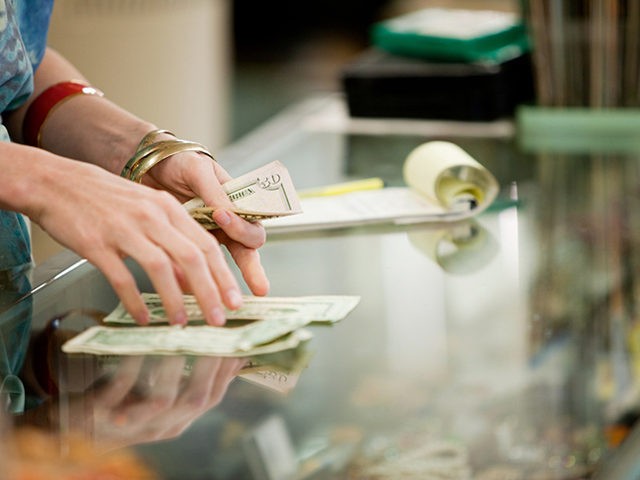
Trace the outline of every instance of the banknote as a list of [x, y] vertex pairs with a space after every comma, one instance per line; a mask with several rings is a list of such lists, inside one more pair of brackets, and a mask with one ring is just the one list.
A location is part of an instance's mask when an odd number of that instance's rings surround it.
[[[294, 318], [307, 319], [314, 322], [334, 323], [343, 319], [356, 307], [360, 300], [360, 296], [338, 295], [331, 295], [288, 297], [260, 297], [247, 295], [243, 297], [243, 306], [236, 310], [225, 310], [227, 320], [258, 320], [284, 318]], [[168, 323], [166, 314], [159, 295], [154, 293], [143, 293], [142, 297], [149, 311], [151, 324]], [[204, 323], [204, 317], [194, 295], [184, 295], [184, 303], [189, 323]], [[134, 320], [121, 303], [104, 319], [104, 323], [125, 324], [135, 324]]]
[[[245, 359], [244, 365], [237, 374], [238, 377], [248, 382], [282, 394], [287, 394], [295, 387], [303, 371], [307, 367], [312, 356], [312, 352], [308, 350], [306, 340], [310, 339], [310, 332], [303, 329], [299, 329], [272, 342], [256, 347], [249, 352], [245, 352], [234, 356]], [[116, 374], [120, 370], [125, 355], [102, 354], [96, 359], [101, 378], [108, 378]], [[183, 354], [174, 354], [184, 358], [183, 377], [189, 377], [192, 373], [194, 366], [203, 355]], [[144, 365], [141, 372], [147, 372], [151, 369], [156, 368], [161, 357], [168, 357], [170, 355], [145, 355]], [[208, 359], [216, 356], [207, 355]]]
[[283, 394], [289, 393], [296, 385], [303, 371], [307, 367], [312, 355], [310, 351], [305, 348], [304, 344], [301, 346], [272, 354], [262, 355], [251, 357], [246, 366], [239, 372], [238, 377], [249, 382]]
[[305, 339], [310, 338], [310, 332], [301, 329], [310, 322], [306, 319], [294, 318], [279, 318], [249, 323], [239, 327], [215, 327], [206, 325], [181, 327], [175, 326], [154, 326], [150, 327], [130, 326], [109, 327], [100, 325], [92, 327], [67, 341], [61, 349], [67, 353], [83, 353], [125, 355], [166, 354], [174, 354], [178, 353], [200, 355], [239, 356], [268, 353], [275, 350], [269, 344], [279, 339], [287, 342], [277, 348], [291, 348]]
[[[225, 183], [222, 186], [234, 206], [233, 211], [240, 216], [250, 221], [256, 221], [296, 214], [302, 212], [296, 190], [285, 166], [277, 160]], [[218, 227], [212, 217], [214, 209], [205, 205], [202, 199], [194, 198], [183, 204], [191, 216], [205, 228], [210, 230]]]

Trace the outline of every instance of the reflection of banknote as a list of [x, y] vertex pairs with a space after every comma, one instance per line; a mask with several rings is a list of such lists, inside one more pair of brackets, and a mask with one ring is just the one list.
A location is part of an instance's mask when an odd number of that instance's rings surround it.
[[[255, 221], [300, 213], [301, 209], [298, 197], [287, 169], [279, 161], [275, 161], [223, 184], [223, 188], [234, 205], [234, 212], [240, 216], [250, 221]], [[213, 208], [206, 206], [201, 198], [194, 198], [183, 205], [190, 212], [191, 216], [207, 229], [218, 228], [212, 218]]]
[[[324, 296], [280, 297], [265, 297], [245, 296], [243, 306], [236, 310], [226, 310], [226, 320], [261, 320], [275, 318], [292, 318], [307, 319], [315, 322], [334, 323], [346, 317], [349, 312], [358, 304], [360, 297], [356, 296], [325, 295]], [[150, 314], [150, 323], [167, 323], [167, 316], [159, 296], [153, 293], [143, 293], [142, 295]], [[184, 295], [184, 302], [189, 323], [204, 322], [204, 317], [193, 295]], [[121, 304], [103, 320], [108, 323], [131, 324], [136, 322]]]
[[[269, 343], [279, 339], [289, 341], [279, 349], [295, 347], [302, 340], [310, 338], [308, 333], [301, 329], [310, 320], [293, 318], [285, 319], [280, 318], [254, 322], [237, 327], [188, 326], [183, 328], [171, 326], [137, 327], [112, 327], [98, 326], [92, 327], [66, 342], [61, 349], [68, 353], [85, 353], [122, 355], [173, 354], [178, 353], [227, 356], [245, 356], [251, 354], [266, 353], [279, 350], [269, 349]], [[284, 335], [289, 335], [289, 339], [283, 339]]]
[[247, 381], [280, 393], [288, 393], [295, 387], [302, 372], [307, 366], [311, 357], [311, 353], [303, 346], [272, 354], [256, 356], [251, 358], [248, 363], [237, 376]]

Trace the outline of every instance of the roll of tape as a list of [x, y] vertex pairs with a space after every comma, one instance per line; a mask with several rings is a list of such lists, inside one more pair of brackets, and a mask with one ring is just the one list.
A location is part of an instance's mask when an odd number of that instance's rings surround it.
[[414, 149], [405, 160], [403, 168], [403, 176], [406, 184], [426, 197], [441, 204], [446, 208], [453, 209], [462, 204], [476, 208], [486, 208], [495, 198], [499, 189], [497, 181], [488, 170], [461, 148], [453, 143], [444, 141], [432, 141], [423, 144]]

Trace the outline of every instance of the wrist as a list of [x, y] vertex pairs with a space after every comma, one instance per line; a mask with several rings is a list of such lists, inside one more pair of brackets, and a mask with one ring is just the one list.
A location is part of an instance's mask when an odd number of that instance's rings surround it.
[[195, 152], [206, 156], [215, 162], [214, 158], [207, 148], [198, 143], [184, 140], [177, 138], [171, 131], [155, 129], [149, 132], [144, 136], [138, 144], [133, 156], [127, 161], [120, 173], [122, 177], [127, 178], [135, 182], [142, 183], [142, 177], [159, 163], [176, 154], [184, 152]]
[[135, 150], [140, 139], [148, 132], [156, 128], [154, 124], [143, 120], [123, 109], [106, 98], [93, 95], [82, 95], [60, 105], [48, 118], [41, 131], [41, 141], [43, 148], [60, 156], [95, 164], [118, 175]]
[[64, 187], [66, 178], [73, 174], [69, 170], [72, 165], [64, 162], [74, 162], [37, 149], [21, 146], [12, 143], [8, 143], [0, 148], [0, 154], [4, 158], [20, 158], [20, 162], [0, 162], [3, 169], [2, 187], [0, 191], [0, 207], [9, 210], [20, 212], [37, 222], [48, 205], [56, 202], [55, 194], [60, 195]]
[[66, 102], [77, 96], [86, 95], [94, 95], [100, 97], [104, 95], [101, 91], [91, 86], [84, 82], [72, 80], [70, 81], [64, 81], [53, 84], [38, 94], [28, 107], [23, 120], [22, 133], [22, 137], [25, 144], [32, 146], [41, 147], [41, 138], [42, 130], [50, 115], [58, 108]]
[[[112, 140], [114, 148], [114, 162], [112, 167], [108, 169], [119, 176], [130, 158], [134, 155], [138, 148], [141, 141], [148, 133], [158, 129], [155, 125], [151, 123], [143, 121], [138, 121], [127, 130], [116, 133], [114, 139]], [[171, 135], [166, 138], [174, 138]]]

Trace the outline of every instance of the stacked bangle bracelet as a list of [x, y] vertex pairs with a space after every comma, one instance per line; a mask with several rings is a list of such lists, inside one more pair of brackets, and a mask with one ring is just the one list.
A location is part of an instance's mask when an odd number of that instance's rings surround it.
[[[190, 151], [205, 155], [216, 161], [211, 153], [202, 145], [198, 143], [183, 140], [176, 138], [170, 131], [164, 130], [155, 130], [145, 135], [139, 144], [134, 155], [127, 163], [121, 172], [121, 176], [129, 179], [140, 184], [143, 176], [152, 168], [163, 160], [178, 153]], [[175, 138], [167, 140], [157, 140], [157, 137], [162, 134], [168, 134]]]
[[41, 134], [42, 128], [47, 119], [54, 110], [71, 98], [78, 95], [93, 95], [103, 97], [103, 92], [80, 81], [64, 81], [55, 84], [47, 88], [36, 97], [29, 106], [24, 118], [22, 131], [24, 144], [41, 147]]

